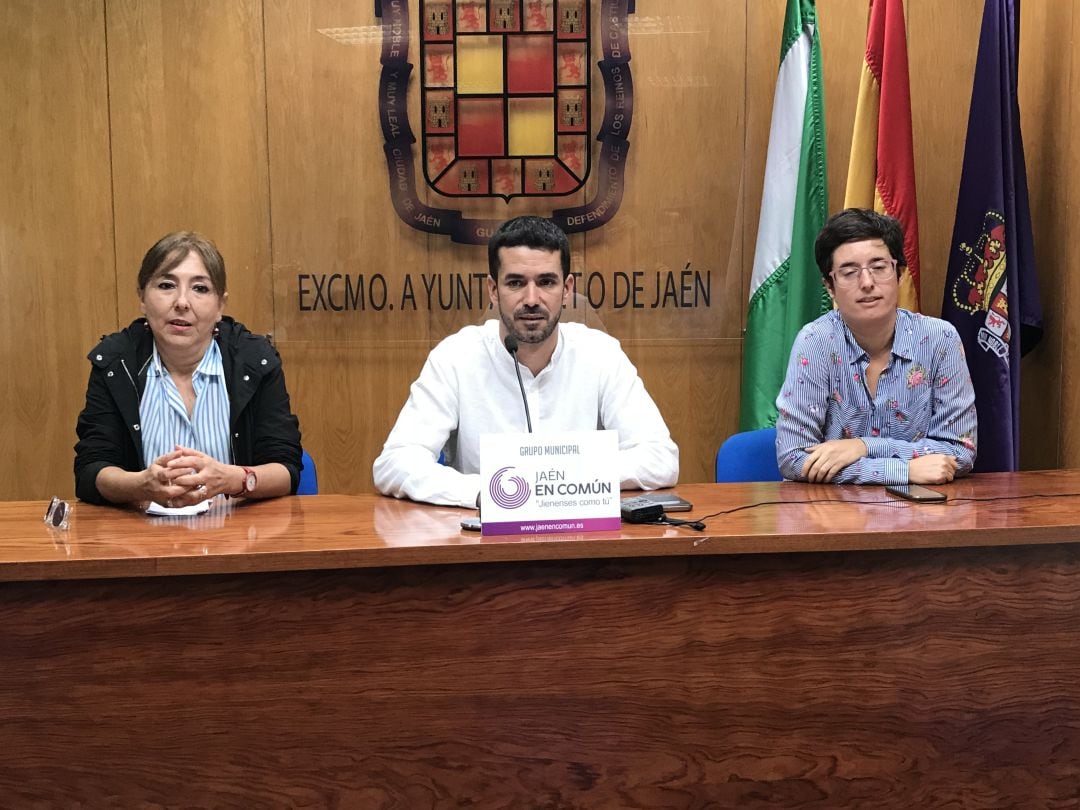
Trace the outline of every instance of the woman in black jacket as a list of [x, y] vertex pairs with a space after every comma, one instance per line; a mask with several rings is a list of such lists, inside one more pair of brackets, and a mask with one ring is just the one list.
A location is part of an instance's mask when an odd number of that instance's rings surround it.
[[77, 497], [90, 503], [157, 503], [171, 507], [192, 504], [220, 494], [260, 499], [296, 492], [301, 464], [300, 434], [296, 417], [292, 414], [279, 356], [269, 341], [222, 314], [227, 297], [224, 261], [214, 244], [200, 234], [180, 232], [164, 236], [146, 253], [137, 279], [143, 318], [102, 340], [88, 355], [92, 365], [84, 408], [78, 419], [75, 470]]

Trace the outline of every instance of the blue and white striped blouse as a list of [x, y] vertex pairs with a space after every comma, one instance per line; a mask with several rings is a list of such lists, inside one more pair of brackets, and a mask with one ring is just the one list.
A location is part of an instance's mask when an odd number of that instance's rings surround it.
[[192, 382], [196, 395], [195, 405], [190, 419], [176, 384], [162, 364], [156, 345], [147, 370], [147, 381], [140, 404], [140, 415], [144, 462], [147, 468], [158, 457], [173, 450], [177, 444], [198, 450], [226, 464], [232, 463], [229, 436], [230, 408], [220, 350], [215, 340], [211, 341], [207, 350], [193, 374]]

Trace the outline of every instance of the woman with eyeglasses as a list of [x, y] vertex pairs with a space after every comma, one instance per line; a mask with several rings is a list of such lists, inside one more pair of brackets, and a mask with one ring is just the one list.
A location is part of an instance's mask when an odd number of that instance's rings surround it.
[[302, 464], [298, 419], [292, 414], [279, 355], [266, 338], [255, 335], [223, 313], [227, 297], [224, 261], [213, 243], [195, 232], [177, 232], [164, 236], [145, 255], [136, 281], [143, 316], [123, 330], [107, 336], [88, 354], [91, 369], [84, 408], [78, 419], [75, 471], [77, 497], [86, 502], [120, 504], [153, 502], [174, 507], [194, 504], [218, 495], [266, 498], [295, 493]]
[[777, 459], [784, 478], [801, 481], [870, 484], [942, 484], [971, 471], [976, 455], [977, 427], [974, 392], [960, 337], [952, 324], [898, 307], [900, 276], [905, 265], [903, 229], [897, 220], [867, 209], [848, 209], [830, 217], [815, 242], [815, 257], [834, 309], [802, 328], [794, 342], [784, 383], [777, 399]]

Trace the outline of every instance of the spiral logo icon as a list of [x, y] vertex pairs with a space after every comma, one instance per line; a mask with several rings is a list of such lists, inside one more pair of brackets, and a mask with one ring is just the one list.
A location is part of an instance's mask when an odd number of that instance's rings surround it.
[[525, 479], [518, 475], [507, 475], [515, 468], [511, 467], [505, 467], [498, 470], [491, 479], [489, 486], [489, 493], [495, 504], [505, 509], [515, 509], [521, 507], [529, 499], [531, 492], [530, 488]]

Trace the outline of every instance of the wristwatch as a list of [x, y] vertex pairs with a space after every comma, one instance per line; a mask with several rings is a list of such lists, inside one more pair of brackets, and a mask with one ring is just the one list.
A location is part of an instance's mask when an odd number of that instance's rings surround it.
[[257, 476], [254, 470], [243, 465], [243, 469], [245, 474], [241, 491], [236, 495], [239, 497], [250, 496], [256, 488], [257, 484]]

